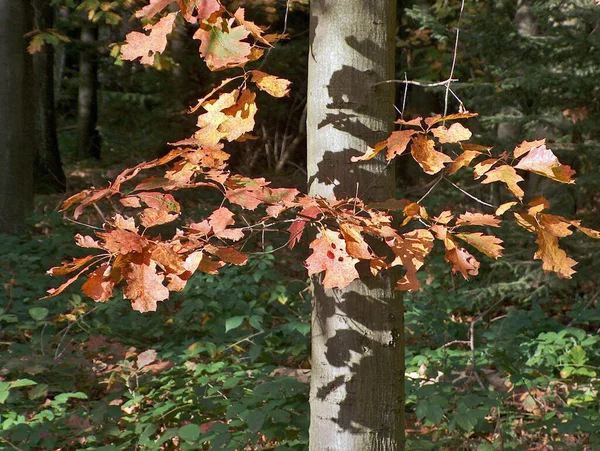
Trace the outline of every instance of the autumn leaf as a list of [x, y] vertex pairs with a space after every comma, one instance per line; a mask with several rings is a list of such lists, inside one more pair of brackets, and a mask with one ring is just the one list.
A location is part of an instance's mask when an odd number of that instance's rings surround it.
[[285, 79], [279, 78], [258, 70], [251, 71], [252, 79], [256, 84], [258, 88], [266, 92], [272, 96], [279, 98], [283, 97], [289, 94], [289, 86], [291, 82]]
[[505, 183], [509, 190], [520, 200], [524, 197], [524, 191], [517, 184], [525, 179], [517, 174], [514, 168], [508, 165], [504, 164], [486, 173], [486, 178], [480, 183], [487, 184], [499, 181]]
[[445, 163], [453, 162], [451, 158], [443, 153], [436, 151], [434, 148], [435, 143], [424, 135], [420, 134], [412, 138], [411, 153], [419, 165], [423, 168], [424, 172], [430, 175], [436, 174], [444, 168]]
[[455, 173], [463, 167], [468, 167], [474, 159], [481, 155], [481, 152], [472, 150], [466, 150], [456, 158], [451, 164], [448, 169], [448, 174], [451, 175]]
[[223, 133], [223, 137], [230, 142], [237, 139], [246, 133], [253, 130], [255, 123], [254, 118], [257, 111], [255, 100], [256, 94], [245, 88], [241, 92], [235, 104], [222, 110], [222, 113], [226, 116], [219, 126], [219, 130]]
[[121, 48], [121, 58], [125, 60], [134, 60], [139, 57], [142, 64], [149, 65], [154, 65], [154, 56], [163, 52], [167, 45], [167, 35], [172, 32], [173, 26], [177, 13], [170, 13], [154, 25], [144, 27], [150, 30], [150, 35], [134, 31], [126, 35], [126, 42]]
[[359, 277], [355, 264], [360, 260], [350, 257], [346, 251], [346, 244], [344, 239], [340, 238], [338, 232], [327, 230], [323, 230], [322, 234], [309, 245], [313, 252], [305, 262], [309, 276], [325, 271], [325, 276], [322, 282], [324, 289], [339, 288], [343, 288]]
[[455, 120], [460, 119], [465, 119], [477, 116], [477, 113], [471, 113], [466, 111], [461, 113], [456, 113], [444, 116], [438, 115], [426, 118], [424, 120], [427, 126], [430, 127], [440, 122]]
[[103, 248], [112, 253], [121, 254], [126, 254], [132, 252], [141, 253], [148, 243], [147, 239], [137, 234], [137, 233], [126, 230], [118, 229], [107, 232], [99, 232], [96, 234], [104, 240]]
[[440, 126], [430, 130], [434, 136], [438, 139], [440, 143], [456, 143], [470, 139], [472, 135], [471, 131], [459, 123], [454, 123], [448, 129], [444, 126]]
[[234, 14], [235, 18], [239, 24], [245, 27], [256, 40], [270, 47], [271, 47], [271, 43], [263, 37], [263, 30], [258, 26], [252, 22], [245, 19], [245, 12], [244, 8], [238, 8]]
[[66, 275], [79, 269], [86, 265], [91, 260], [97, 256], [93, 255], [89, 255], [85, 257], [73, 259], [72, 262], [64, 263], [60, 266], [53, 267], [47, 271], [47, 274], [54, 276]]
[[221, 9], [221, 3], [217, 0], [177, 0], [179, 4], [183, 16], [186, 21], [193, 23], [195, 22], [193, 14], [195, 8], [197, 10], [197, 14], [195, 17], [200, 20], [204, 20], [209, 19], [211, 15]]
[[515, 148], [513, 154], [515, 159], [517, 159], [526, 154], [531, 150], [537, 147], [541, 146], [545, 144], [545, 138], [540, 140], [532, 141], [524, 141]]
[[150, 0], [150, 3], [135, 13], [135, 17], [140, 18], [151, 19], [155, 15], [162, 11], [165, 7], [177, 0]]
[[486, 255], [495, 259], [501, 257], [503, 248], [500, 244], [502, 243], [502, 240], [494, 236], [484, 235], [480, 232], [474, 233], [458, 233], [453, 235], [464, 241]]
[[141, 312], [156, 311], [158, 302], [169, 298], [169, 290], [163, 285], [164, 275], [157, 274], [156, 269], [156, 263], [150, 259], [149, 264], [136, 264], [130, 263], [126, 269], [123, 275], [127, 283], [123, 290], [123, 298], [131, 300], [133, 309]]
[[497, 216], [500, 216], [514, 206], [518, 204], [518, 202], [514, 201], [510, 201], [512, 202], [507, 202], [499, 206], [496, 210], [494, 214]]
[[495, 158], [491, 158], [480, 162], [480, 163], [476, 164], [474, 168], [474, 179], [478, 179], [489, 171], [499, 160]]
[[501, 220], [490, 214], [486, 214], [474, 212], [466, 212], [465, 214], [461, 214], [457, 219], [456, 226], [475, 225], [482, 226], [486, 226], [499, 227]]
[[248, 62], [251, 51], [251, 45], [246, 42], [241, 42], [250, 34], [246, 27], [242, 26], [233, 27], [234, 19], [225, 20], [219, 17], [215, 23], [207, 24], [197, 30], [193, 37], [201, 41], [200, 48], [200, 53], [211, 71], [217, 71], [229, 68], [243, 65]]
[[346, 242], [346, 248], [348, 255], [354, 258], [361, 259], [369, 259], [373, 258], [368, 246], [361, 234], [361, 228], [355, 225], [346, 223], [340, 223], [340, 230]]
[[107, 301], [112, 297], [115, 283], [118, 279], [115, 281], [111, 276], [112, 268], [108, 263], [104, 263], [87, 276], [88, 278], [86, 282], [82, 285], [82, 292], [97, 302], [102, 302]]
[[452, 273], [460, 272], [467, 281], [470, 275], [477, 275], [480, 264], [475, 258], [475, 257], [463, 248], [455, 247], [446, 251], [445, 257], [448, 262], [452, 264]]
[[414, 291], [419, 289], [421, 285], [416, 275], [417, 271], [423, 266], [425, 259], [433, 248], [434, 237], [427, 229], [417, 229], [400, 236], [390, 244], [396, 257], [390, 266], [394, 266], [401, 264], [405, 269], [406, 273], [401, 279], [397, 281], [396, 289], [402, 291]]
[[541, 259], [543, 272], [555, 272], [559, 278], [570, 278], [576, 271], [572, 269], [578, 262], [567, 256], [566, 252], [558, 247], [558, 237], [538, 227], [537, 232], [538, 236], [536, 242], [539, 246], [534, 256], [535, 259]]
[[521, 159], [515, 168], [529, 171], [541, 175], [562, 183], [567, 183], [571, 184], [575, 182], [572, 177], [575, 172], [568, 166], [562, 165], [552, 151], [543, 144], [532, 148], [528, 151], [526, 156]]

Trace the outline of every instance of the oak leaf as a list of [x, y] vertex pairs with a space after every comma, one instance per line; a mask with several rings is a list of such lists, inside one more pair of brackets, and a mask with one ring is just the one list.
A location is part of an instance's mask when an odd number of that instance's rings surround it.
[[327, 230], [323, 230], [322, 234], [309, 245], [313, 252], [305, 262], [309, 276], [325, 271], [323, 282], [324, 289], [337, 288], [343, 288], [359, 277], [355, 264], [360, 260], [350, 257], [346, 251], [346, 244], [344, 239], [340, 238], [338, 232]]
[[466, 150], [456, 158], [451, 164], [448, 169], [448, 174], [451, 175], [455, 173], [463, 167], [468, 167], [474, 159], [481, 155], [481, 152], [472, 150]]
[[498, 181], [505, 183], [509, 190], [520, 200], [524, 197], [524, 191], [517, 184], [525, 179], [517, 174], [514, 168], [508, 165], [504, 164], [486, 173], [486, 178], [480, 183], [487, 184]]
[[434, 238], [430, 231], [424, 229], [416, 229], [403, 235], [392, 242], [392, 249], [396, 257], [390, 266], [395, 266], [400, 264], [404, 267], [406, 272], [404, 276], [397, 282], [396, 289], [402, 291], [414, 291], [419, 289], [421, 285], [416, 275], [417, 271], [423, 266], [425, 259], [432, 249]]
[[149, 4], [144, 7], [135, 13], [136, 18], [140, 18], [151, 19], [155, 15], [162, 11], [165, 7], [177, 0], [150, 0]]
[[568, 166], [562, 165], [552, 151], [543, 144], [532, 148], [528, 151], [527, 155], [521, 159], [515, 168], [529, 171], [549, 178], [562, 183], [567, 183], [571, 184], [575, 182], [572, 177], [575, 172]]
[[438, 139], [440, 143], [456, 143], [470, 139], [472, 135], [472, 132], [461, 124], [459, 123], [454, 123], [448, 129], [444, 126], [440, 126], [430, 130], [434, 136]]
[[430, 175], [436, 174], [444, 168], [445, 163], [453, 162], [451, 158], [443, 153], [436, 151], [434, 148], [435, 143], [424, 135], [420, 134], [412, 138], [411, 153], [419, 165], [423, 168], [424, 172]]
[[147, 65], [154, 65], [154, 55], [164, 52], [167, 45], [167, 35], [172, 32], [174, 23], [177, 13], [170, 13], [154, 25], [148, 25], [144, 28], [150, 31], [149, 35], [134, 31], [126, 35], [126, 42], [121, 48], [121, 58], [127, 60], [133, 60], [140, 58], [141, 63]]
[[[217, 0], [177, 0], [179, 4], [182, 14], [185, 20], [191, 23], [194, 23], [196, 18], [200, 20], [205, 20], [209, 19], [211, 15], [221, 9], [221, 3]], [[196, 16], [193, 16], [194, 9], [198, 10]]]
[[477, 275], [480, 264], [475, 258], [475, 257], [463, 248], [455, 247], [446, 251], [445, 257], [448, 262], [452, 264], [452, 269], [453, 273], [460, 272], [467, 281], [470, 275]]
[[108, 301], [112, 297], [115, 283], [115, 279], [111, 277], [111, 267], [108, 263], [104, 263], [87, 276], [88, 277], [87, 281], [83, 283], [82, 290], [87, 296], [98, 302]]
[[474, 179], [478, 179], [490, 170], [499, 160], [495, 158], [491, 158], [480, 162], [480, 163], [476, 164], [474, 168]]
[[156, 273], [156, 263], [150, 259], [149, 264], [136, 264], [130, 263], [125, 270], [123, 275], [126, 281], [126, 285], [123, 290], [123, 298], [131, 300], [133, 309], [141, 312], [156, 311], [158, 302], [169, 298], [169, 290], [163, 285], [164, 275]]
[[250, 33], [245, 26], [233, 26], [234, 19], [226, 20], [219, 16], [215, 22], [210, 24], [205, 24], [194, 33], [193, 38], [201, 41], [199, 50], [207, 65], [211, 71], [217, 71], [229, 68], [243, 65], [249, 61], [249, 57], [251, 53], [251, 45], [243, 40], [247, 38]]
[[373, 258], [368, 246], [361, 234], [361, 227], [353, 224], [345, 223], [340, 223], [340, 230], [346, 243], [346, 248], [347, 252], [351, 257], [359, 259], [369, 259]]
[[455, 234], [456, 237], [464, 241], [486, 255], [495, 259], [501, 257], [503, 248], [500, 244], [502, 243], [502, 240], [494, 236], [484, 235], [480, 232], [474, 233], [459, 233]]
[[473, 225], [486, 226], [499, 227], [501, 220], [490, 214], [486, 214], [474, 212], [466, 212], [458, 217], [455, 224], [458, 226]]
[[252, 77], [252, 81], [254, 81], [259, 89], [266, 92], [272, 96], [279, 98], [283, 97], [289, 94], [289, 86], [291, 82], [285, 79], [279, 78], [277, 77], [258, 70], [251, 71]]

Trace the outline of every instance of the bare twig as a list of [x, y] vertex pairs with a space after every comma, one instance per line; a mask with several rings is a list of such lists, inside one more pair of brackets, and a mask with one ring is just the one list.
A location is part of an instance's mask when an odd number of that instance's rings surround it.
[[[464, 8], [465, 0], [462, 0], [461, 3], [459, 15], [457, 23], [456, 32], [456, 36], [454, 45], [453, 56], [450, 73], [448, 79], [448, 80], [452, 80], [456, 64], [457, 55], [459, 39], [460, 31], [460, 27]], [[448, 99], [450, 91], [450, 82], [446, 84], [446, 89], [444, 103], [444, 112], [443, 117], [447, 116], [448, 106]]]
[[481, 204], [495, 209], [498, 207], [482, 200], [471, 194], [451, 181], [442, 175], [440, 178], [445, 180], [462, 193], [466, 195]]

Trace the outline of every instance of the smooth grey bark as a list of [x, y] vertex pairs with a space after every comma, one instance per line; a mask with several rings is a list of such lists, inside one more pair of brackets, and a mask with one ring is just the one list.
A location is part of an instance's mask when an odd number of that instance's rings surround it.
[[95, 47], [98, 31], [96, 27], [84, 22], [81, 29], [81, 37], [82, 49], [80, 53], [79, 66], [78, 116], [77, 122], [78, 140], [78, 145], [77, 156], [81, 159], [92, 157], [98, 159], [100, 158], [100, 137], [97, 129], [98, 109], [98, 100], [97, 96], [98, 78], [97, 56]]
[[[62, 166], [59, 152], [56, 121], [54, 77], [54, 47], [46, 43], [40, 51], [33, 55], [34, 88], [35, 96], [34, 106], [35, 118], [35, 133], [36, 157], [34, 182], [35, 180], [35, 191], [39, 193], [47, 193], [64, 192], [66, 187], [66, 179]], [[47, 0], [31, 0], [34, 12], [34, 25], [36, 29], [41, 30], [52, 28], [53, 24], [53, 8]]]
[[0, 233], [14, 233], [20, 229], [26, 216], [33, 209], [33, 168], [35, 147], [30, 138], [32, 126], [31, 101], [31, 57], [26, 51], [26, 39], [24, 35], [31, 30], [31, 9], [28, 1], [0, 0], [0, 159]]
[[[314, 196], [343, 198], [357, 196], [366, 201], [383, 200], [394, 196], [394, 176], [383, 159], [377, 158], [359, 164], [351, 163], [350, 157], [364, 153], [368, 147], [388, 137], [392, 129], [394, 93], [393, 85], [377, 83], [394, 78], [394, 43], [396, 11], [396, 0], [311, 0], [311, 11], [307, 119], [309, 193]], [[402, 298], [394, 289], [390, 273], [374, 277], [358, 264], [362, 278], [344, 289], [324, 290], [318, 277], [313, 279], [312, 305], [312, 349], [310, 450], [330, 450], [348, 451], [399, 450], [404, 449], [404, 377], [403, 314]]]

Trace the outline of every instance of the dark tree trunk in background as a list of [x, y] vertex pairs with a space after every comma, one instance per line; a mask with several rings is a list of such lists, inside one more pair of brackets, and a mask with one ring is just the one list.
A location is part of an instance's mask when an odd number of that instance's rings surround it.
[[[35, 174], [35, 190], [39, 193], [49, 193], [64, 192], [66, 187], [66, 180], [61, 163], [58, 144], [55, 109], [54, 66], [54, 49], [50, 44], [45, 44], [40, 52], [34, 54], [33, 59], [35, 101], [34, 105], [35, 119], [35, 139], [36, 151]], [[47, 0], [32, 0], [34, 12], [34, 29], [43, 30], [53, 27], [53, 9]]]
[[[351, 163], [350, 157], [364, 153], [368, 146], [389, 137], [394, 117], [394, 89], [392, 84], [375, 84], [394, 77], [394, 40], [396, 24], [396, 0], [311, 0], [311, 9], [307, 121], [309, 193], [326, 197], [359, 197], [365, 201], [383, 200], [394, 196], [394, 177], [383, 159], [374, 159], [358, 164]], [[346, 451], [399, 450], [404, 449], [404, 382], [403, 311], [402, 298], [394, 289], [390, 273], [372, 277], [367, 268], [358, 268], [362, 278], [343, 290], [324, 290], [317, 277], [313, 281], [311, 407], [310, 446], [311, 451], [332, 450]]]
[[78, 115], [77, 123], [78, 139], [78, 144], [77, 155], [79, 159], [92, 158], [100, 159], [100, 136], [97, 129], [98, 109], [98, 100], [97, 96], [98, 82], [98, 73], [96, 43], [98, 34], [97, 28], [88, 23], [83, 23], [81, 30], [81, 37], [82, 49], [80, 53], [79, 70]]
[[28, 1], [0, 0], [0, 211], [0, 232], [13, 233], [20, 229], [27, 214], [31, 212], [33, 205], [33, 169], [35, 145], [32, 139], [31, 86], [31, 57], [26, 51], [26, 39], [24, 35], [31, 30], [32, 20], [32, 12]]

